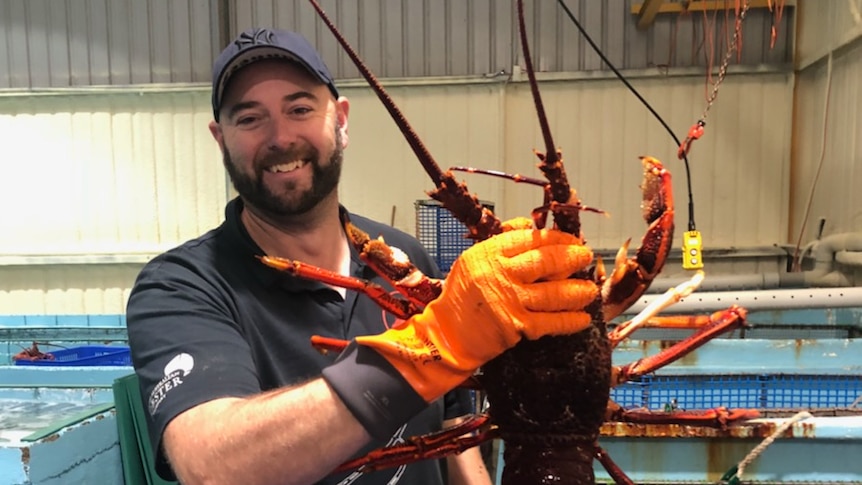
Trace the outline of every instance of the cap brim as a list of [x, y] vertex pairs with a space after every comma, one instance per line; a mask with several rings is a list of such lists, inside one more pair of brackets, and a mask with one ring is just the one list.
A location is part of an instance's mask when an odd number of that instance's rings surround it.
[[220, 75], [214, 95], [219, 109], [221, 108], [222, 100], [225, 88], [233, 75], [242, 68], [248, 65], [262, 60], [273, 59], [283, 59], [297, 63], [302, 66], [316, 79], [329, 87], [330, 81], [322, 77], [316, 70], [311, 68], [301, 57], [286, 49], [270, 45], [261, 45], [263, 46], [246, 49], [240, 52], [226, 64]]

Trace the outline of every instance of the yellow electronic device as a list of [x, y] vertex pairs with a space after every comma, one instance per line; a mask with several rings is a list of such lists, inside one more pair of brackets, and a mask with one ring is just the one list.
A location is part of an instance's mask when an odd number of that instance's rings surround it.
[[702, 245], [702, 239], [699, 231], [693, 231], [684, 232], [682, 248], [682, 263], [684, 269], [699, 269], [703, 268]]

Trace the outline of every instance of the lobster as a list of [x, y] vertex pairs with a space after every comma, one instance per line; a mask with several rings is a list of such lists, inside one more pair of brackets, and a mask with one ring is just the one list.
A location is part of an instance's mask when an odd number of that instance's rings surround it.
[[55, 358], [53, 354], [49, 353], [43, 353], [39, 348], [37, 342], [33, 342], [30, 348], [22, 348], [23, 350], [19, 352], [12, 357], [12, 361], [33, 361], [54, 360]]
[[[628, 258], [628, 241], [619, 250], [613, 268], [608, 274], [601, 259], [569, 276], [594, 284], [596, 297], [584, 308], [591, 316], [591, 326], [577, 334], [522, 341], [482, 367], [470, 385], [481, 385], [490, 406], [487, 413], [467, 420], [456, 427], [379, 450], [341, 465], [336, 471], [371, 471], [423, 459], [439, 458], [499, 437], [505, 443], [502, 485], [573, 484], [594, 483], [593, 461], [597, 459], [617, 483], [632, 483], [597, 443], [602, 424], [609, 420], [648, 423], [677, 422], [723, 428], [738, 421], [757, 417], [756, 411], [717, 409], [700, 412], [665, 413], [625, 410], [609, 400], [612, 386], [648, 373], [683, 356], [719, 334], [745, 325], [746, 310], [737, 306], [695, 319], [701, 330], [656, 355], [627, 365], [612, 367], [612, 349], [646, 319], [692, 291], [704, 276], [699, 272], [689, 284], [673, 289], [643, 317], [624, 324], [609, 332], [607, 323], [620, 315], [644, 293], [663, 266], [672, 245], [674, 211], [670, 173], [653, 157], [641, 157], [643, 169], [643, 216], [648, 228], [633, 258]], [[264, 264], [295, 275], [365, 293], [398, 318], [407, 319], [440, 294], [442, 282], [426, 277], [397, 250], [355, 228], [345, 217], [346, 233], [364, 261], [398, 291], [402, 297], [393, 296], [388, 289], [371, 282], [347, 277], [294, 261], [266, 255], [260, 258]], [[508, 228], [453, 175], [454, 169], [443, 171], [375, 77], [315, 0], [309, 1], [391, 115], [436, 187], [428, 193], [468, 229], [467, 237], [479, 241], [495, 236]], [[567, 178], [560, 151], [555, 148], [534, 73], [527, 42], [522, 0], [517, 1], [519, 31], [526, 69], [546, 148], [544, 154], [535, 150], [545, 181], [518, 176], [510, 177], [543, 186], [545, 202], [531, 213], [536, 227], [545, 227], [549, 213], [553, 218], [552, 229], [572, 233], [583, 241], [579, 218], [582, 211], [602, 212], [582, 204]], [[318, 336], [311, 342], [322, 350], [342, 350], [346, 343]]]

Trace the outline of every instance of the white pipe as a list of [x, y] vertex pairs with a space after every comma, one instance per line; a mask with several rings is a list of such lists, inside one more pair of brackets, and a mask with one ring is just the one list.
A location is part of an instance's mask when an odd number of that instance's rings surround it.
[[838, 263], [850, 266], [862, 266], [862, 252], [852, 251], [848, 251], [839, 251], [835, 253], [835, 261]]
[[[668, 314], [681, 313], [685, 314], [711, 312], [727, 308], [735, 304], [753, 311], [767, 311], [806, 308], [862, 307], [862, 287], [848, 287], [846, 288], [822, 288], [713, 292], [696, 292], [667, 309], [664, 313]], [[661, 295], [645, 295], [625, 311], [626, 315], [636, 314]]]
[[[724, 275], [708, 275], [700, 287], [702, 291], [757, 290], [781, 288], [846, 287], [855, 286], [852, 277], [840, 265], [854, 267], [862, 267], [862, 233], [844, 233], [829, 236], [810, 244], [804, 249], [803, 254], [811, 254], [814, 259], [814, 267], [809, 271], [790, 273], [791, 272]], [[685, 278], [660, 278], [652, 283], [648, 293], [660, 293], [683, 282]]]
[[[814, 259], [814, 269], [802, 273], [806, 286], [816, 287], [825, 286], [846, 286], [851, 284], [848, 276], [835, 268], [836, 257], [837, 253], [857, 252], [862, 251], [862, 233], [843, 233], [828, 236], [809, 245]], [[844, 254], [841, 258], [846, 261], [854, 261], [855, 258]]]

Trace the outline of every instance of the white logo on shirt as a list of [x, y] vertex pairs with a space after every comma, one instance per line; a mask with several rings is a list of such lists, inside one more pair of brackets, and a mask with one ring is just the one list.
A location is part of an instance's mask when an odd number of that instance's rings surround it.
[[164, 376], [149, 395], [148, 405], [150, 414], [154, 414], [165, 397], [168, 392], [183, 383], [182, 378], [188, 375], [192, 370], [194, 366], [194, 358], [190, 355], [186, 353], [182, 353], [175, 356], [164, 368]]

